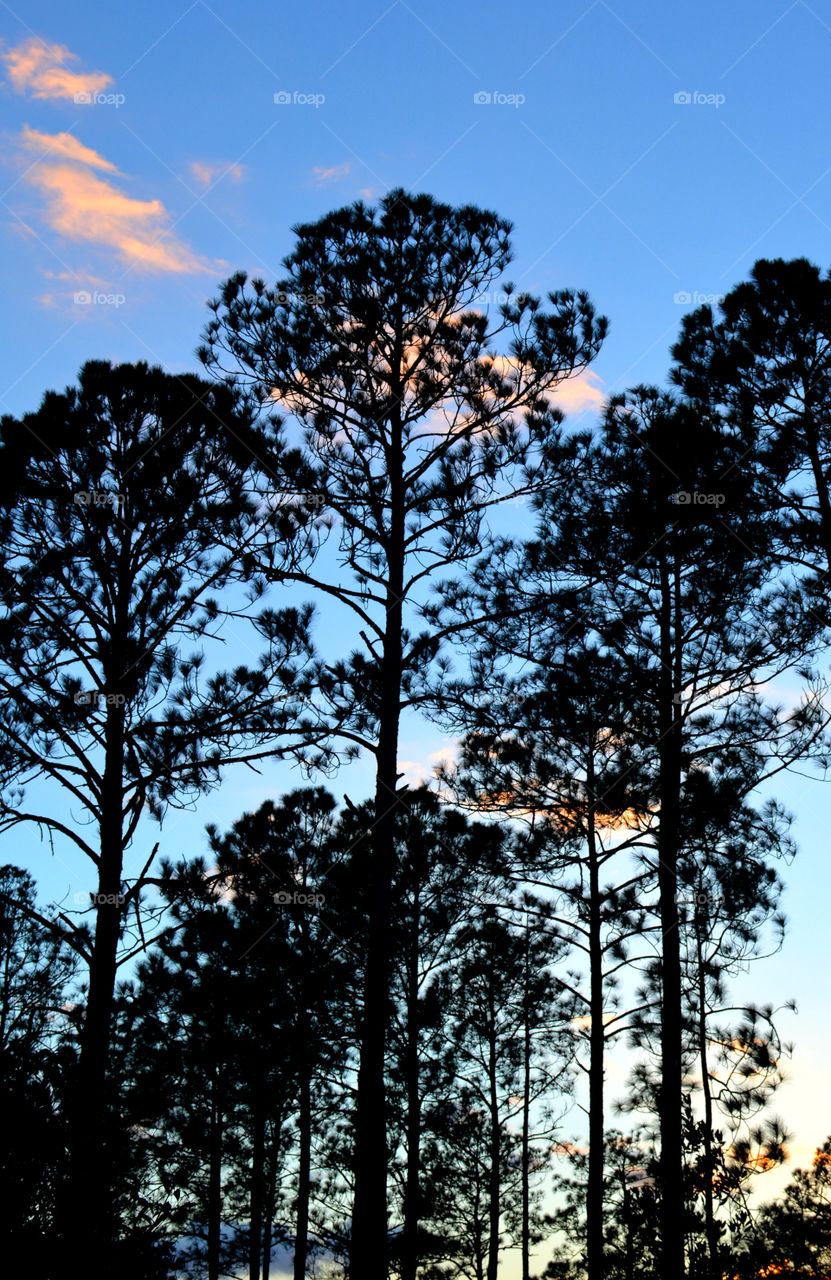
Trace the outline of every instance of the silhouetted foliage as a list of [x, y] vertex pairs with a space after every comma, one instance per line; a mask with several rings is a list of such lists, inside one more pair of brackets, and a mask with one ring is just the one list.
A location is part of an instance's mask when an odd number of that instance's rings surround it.
[[[8, 1258], [35, 1280], [82, 1274], [94, 1280], [307, 1280], [498, 1280], [513, 1250], [524, 1280], [749, 1280], [776, 1274], [831, 1275], [831, 1138], [773, 1203], [757, 1205], [762, 1175], [789, 1160], [786, 1124], [770, 1111], [790, 1052], [774, 1005], [733, 993], [737, 977], [784, 945], [784, 870], [796, 852], [787, 811], [762, 787], [798, 762], [827, 767], [827, 587], [831, 570], [831, 277], [804, 260], [758, 262], [749, 280], [683, 320], [668, 391], [643, 385], [611, 397], [594, 432], [566, 432], [553, 393], [595, 357], [607, 327], [583, 293], [488, 295], [510, 261], [510, 225], [495, 213], [397, 190], [302, 226], [275, 284], [234, 274], [214, 302], [201, 356], [216, 381], [134, 365], [85, 364], [77, 386], [0, 425], [0, 830], [36, 833], [89, 859], [90, 898], [42, 906], [28, 871], [0, 867], [0, 1079], [6, 1104], [0, 1156]], [[222, 784], [226, 765], [284, 759], [324, 776], [365, 752], [373, 763], [372, 795], [355, 803], [308, 785], [242, 814], [225, 832], [209, 825], [204, 854], [144, 844], [146, 828]], [[455, 761], [437, 768], [433, 787], [402, 785], [401, 738], [411, 712], [432, 718], [455, 734]], [[636, 1057], [619, 1097], [610, 1096], [609, 1051], [622, 1034]], [[313, 608], [267, 597], [280, 587], [326, 602], [325, 628], [313, 646]], [[520, 539], [505, 520], [505, 502], [523, 499], [537, 526]], [[249, 659], [222, 663], [217, 647], [243, 626]], [[629, 1116], [629, 1133], [606, 1128], [609, 1111]]]

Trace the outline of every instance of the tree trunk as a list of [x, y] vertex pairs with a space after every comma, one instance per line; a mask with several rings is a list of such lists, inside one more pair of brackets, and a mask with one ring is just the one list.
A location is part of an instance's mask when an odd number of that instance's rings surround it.
[[270, 1276], [271, 1253], [272, 1243], [272, 1230], [274, 1207], [274, 1202], [273, 1197], [269, 1196], [268, 1202], [271, 1212], [266, 1217], [264, 1221], [262, 1255], [262, 1280], [269, 1280]]
[[587, 831], [589, 874], [589, 902], [588, 941], [590, 973], [589, 1009], [590, 1013], [589, 1083], [589, 1161], [586, 1206], [586, 1227], [587, 1267], [589, 1280], [604, 1280], [604, 1235], [603, 1231], [605, 1138], [604, 1129], [604, 1068], [605, 1030], [603, 1022], [603, 965], [599, 871], [595, 815], [593, 740], [589, 743], [587, 789], [590, 800]]
[[262, 1280], [270, 1280], [271, 1253], [274, 1215], [276, 1204], [277, 1157], [276, 1145], [272, 1140], [267, 1166], [265, 1185], [262, 1257]]
[[625, 1280], [634, 1280], [635, 1251], [632, 1241], [631, 1206], [631, 1194], [626, 1182], [626, 1174], [624, 1169], [622, 1176], [622, 1213], [625, 1231], [625, 1240], [626, 1244], [624, 1264], [625, 1268]]
[[707, 1277], [713, 1277], [716, 1273], [715, 1265], [718, 1249], [718, 1242], [714, 1212], [713, 1183], [714, 1170], [713, 1151], [713, 1117], [712, 1096], [708, 1066], [706, 1012], [706, 978], [704, 969], [701, 933], [700, 907], [696, 904], [696, 932], [699, 1006], [699, 1050], [704, 1108], [705, 1130], [704, 1134], [705, 1152], [705, 1189], [704, 1194], [705, 1230], [708, 1247], [708, 1258]]
[[390, 499], [390, 524], [387, 545], [386, 623], [380, 674], [380, 697], [376, 765], [376, 782], [363, 1016], [357, 1090], [355, 1148], [355, 1185], [349, 1270], [350, 1280], [385, 1280], [388, 1274], [387, 1161], [385, 1055], [390, 983], [390, 943], [395, 854], [395, 821], [398, 777], [397, 765], [402, 673], [402, 604], [404, 585], [405, 531], [402, 430], [400, 422], [392, 424], [389, 457]]
[[407, 1034], [405, 1067], [406, 1095], [407, 1162], [402, 1241], [401, 1280], [415, 1280], [419, 1261], [418, 1252], [418, 1234], [420, 1215], [420, 1168], [421, 1112], [419, 1037], [418, 978], [420, 920], [420, 895], [417, 885], [414, 892], [413, 921], [409, 952], [407, 956]]
[[250, 1194], [249, 1280], [259, 1280], [261, 1255], [264, 1187], [265, 1135], [265, 1082], [262, 1076], [262, 1066], [258, 1063], [252, 1119], [253, 1135], [250, 1186]]
[[678, 924], [677, 875], [679, 840], [682, 728], [680, 698], [682, 685], [680, 665], [680, 637], [677, 596], [679, 581], [676, 570], [674, 595], [664, 545], [660, 555], [660, 661], [658, 718], [659, 747], [660, 824], [658, 842], [659, 907], [662, 935], [661, 976], [661, 1080], [659, 1106], [661, 1144], [660, 1179], [661, 1280], [681, 1280], [685, 1274], [682, 1125], [682, 1041], [680, 941]]
[[396, 784], [397, 700], [399, 695], [396, 687], [396, 716], [388, 715], [379, 742], [369, 920], [364, 991], [364, 1007], [357, 1089], [355, 1160], [355, 1186], [349, 1280], [387, 1280], [387, 1160], [385, 1054], [389, 996], [391, 903], [394, 859], [394, 813]]
[[488, 1207], [489, 1213], [487, 1280], [496, 1280], [499, 1260], [501, 1167], [501, 1137], [499, 1119], [497, 1079], [496, 1026], [496, 1010], [492, 985], [489, 990], [489, 1028], [488, 1061], [490, 1122]]
[[113, 1179], [107, 1151], [108, 1089], [108, 1064], [122, 912], [121, 885], [123, 862], [122, 795], [124, 731], [123, 708], [113, 704], [107, 707], [105, 754], [100, 821], [100, 852], [95, 929], [79, 1060], [70, 1109], [70, 1162], [63, 1231], [70, 1258], [76, 1254], [79, 1223], [83, 1222], [86, 1275], [107, 1280], [112, 1276], [114, 1242], [117, 1232], [113, 1203]]
[[806, 450], [810, 463], [816, 489], [820, 515], [819, 532], [826, 559], [828, 573], [831, 574], [831, 499], [825, 470], [819, 452], [818, 429], [812, 412], [807, 417], [805, 428]]
[[293, 1275], [294, 1280], [304, 1280], [308, 1253], [309, 1208], [311, 1181], [311, 1083], [306, 1061], [303, 1054], [299, 1084], [298, 1136], [299, 1140], [298, 1165], [298, 1184]]
[[221, 1185], [223, 1121], [220, 1094], [218, 1068], [214, 1067], [211, 1086], [209, 1143], [208, 1216], [207, 1264], [208, 1280], [219, 1280], [220, 1270], [222, 1193]]
[[522, 1186], [521, 1191], [521, 1252], [522, 1280], [530, 1280], [530, 1110], [532, 1045], [531, 1040], [531, 1010], [529, 1006], [529, 998], [531, 974], [530, 967], [530, 945], [529, 922], [526, 915], [525, 925], [523, 1051], [523, 1093], [521, 1163]]

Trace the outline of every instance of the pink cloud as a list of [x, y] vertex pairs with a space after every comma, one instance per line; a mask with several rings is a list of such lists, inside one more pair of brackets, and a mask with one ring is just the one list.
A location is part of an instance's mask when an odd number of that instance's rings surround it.
[[102, 72], [72, 71], [67, 64], [79, 62], [79, 57], [60, 44], [49, 44], [34, 35], [18, 45], [0, 52], [0, 57], [6, 64], [9, 84], [17, 92], [39, 99], [56, 100], [65, 99], [74, 100], [78, 94], [90, 95], [100, 91], [113, 83], [112, 76]]

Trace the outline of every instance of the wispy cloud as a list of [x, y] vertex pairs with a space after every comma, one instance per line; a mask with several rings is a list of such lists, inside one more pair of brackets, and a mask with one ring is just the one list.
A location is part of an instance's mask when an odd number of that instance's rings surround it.
[[352, 167], [350, 162], [345, 162], [339, 165], [328, 167], [317, 166], [313, 167], [312, 172], [316, 186], [320, 187], [340, 180], [351, 172]]
[[6, 65], [8, 82], [16, 92], [38, 99], [55, 100], [67, 99], [74, 100], [77, 94], [95, 94], [113, 83], [112, 77], [104, 72], [95, 71], [89, 72], [72, 70], [70, 65], [80, 62], [79, 58], [63, 45], [46, 43], [35, 35], [17, 45], [0, 51], [0, 58]]
[[116, 166], [91, 148], [84, 145], [72, 134], [65, 132], [51, 134], [36, 130], [24, 125], [21, 136], [21, 143], [26, 150], [42, 152], [42, 160], [47, 162], [62, 159], [68, 160], [113, 174], [117, 176], [119, 172]]
[[117, 175], [118, 171], [111, 162], [67, 133], [49, 134], [25, 127], [19, 140], [24, 151], [41, 153], [25, 172], [24, 180], [41, 194], [43, 201], [42, 219], [48, 227], [68, 240], [87, 243], [116, 253], [123, 263], [148, 270], [172, 273], [187, 273], [214, 269], [216, 265], [200, 259], [191, 248], [170, 229], [171, 218], [160, 199], [142, 200], [129, 195], [113, 182], [99, 176], [100, 172]]
[[199, 186], [206, 188], [211, 187], [216, 182], [224, 178], [228, 178], [234, 182], [241, 182], [245, 174], [244, 166], [238, 163], [229, 164], [225, 162], [193, 161], [189, 167], [189, 173]]
[[85, 270], [56, 272], [45, 269], [40, 273], [51, 283], [46, 292], [38, 296], [36, 300], [44, 307], [63, 311], [72, 310], [73, 318], [77, 321], [85, 317], [91, 318], [101, 314], [101, 308], [79, 308], [75, 302], [75, 298], [81, 290], [112, 294], [116, 292], [112, 282]]

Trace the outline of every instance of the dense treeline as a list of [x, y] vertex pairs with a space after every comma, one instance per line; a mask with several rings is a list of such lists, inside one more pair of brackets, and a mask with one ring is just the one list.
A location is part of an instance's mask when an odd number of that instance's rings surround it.
[[[788, 813], [771, 795], [771, 778], [796, 764], [826, 767], [827, 578], [831, 570], [831, 282], [808, 262], [761, 262], [714, 316], [707, 306], [684, 319], [667, 390], [641, 385], [611, 398], [594, 433], [568, 430], [552, 396], [596, 356], [607, 327], [583, 293], [487, 295], [510, 261], [509, 225], [494, 214], [398, 192], [297, 228], [297, 244], [275, 286], [234, 275], [214, 303], [200, 354], [210, 379], [95, 361], [33, 413], [0, 423], [3, 614], [0, 618], [0, 826], [72, 843], [91, 868], [88, 908], [42, 907], [30, 874], [11, 865], [0, 872], [0, 1070], [10, 1103], [1, 1168], [12, 1246], [29, 1276], [243, 1277], [346, 1275], [350, 1280], [566, 1277], [741, 1277], [829, 1266], [827, 1143], [778, 1203], [757, 1208], [759, 1175], [787, 1160], [787, 1131], [770, 1109], [788, 1057], [779, 1009], [735, 1001], [730, 981], [783, 944], [782, 871], [795, 852]], [[165, 815], [222, 784], [230, 765], [292, 760], [314, 781], [363, 754], [375, 761], [374, 793], [358, 805], [310, 784], [241, 816], [227, 833], [210, 826], [205, 854], [181, 859], [165, 847]], [[401, 785], [401, 718], [416, 711], [458, 737], [458, 755], [430, 789]], [[624, 1096], [611, 1096], [604, 1064], [614, 1043], [627, 1045], [631, 1069]], [[508, 501], [525, 501], [537, 530], [519, 539], [503, 515]], [[224, 668], [234, 644], [249, 664]]]

